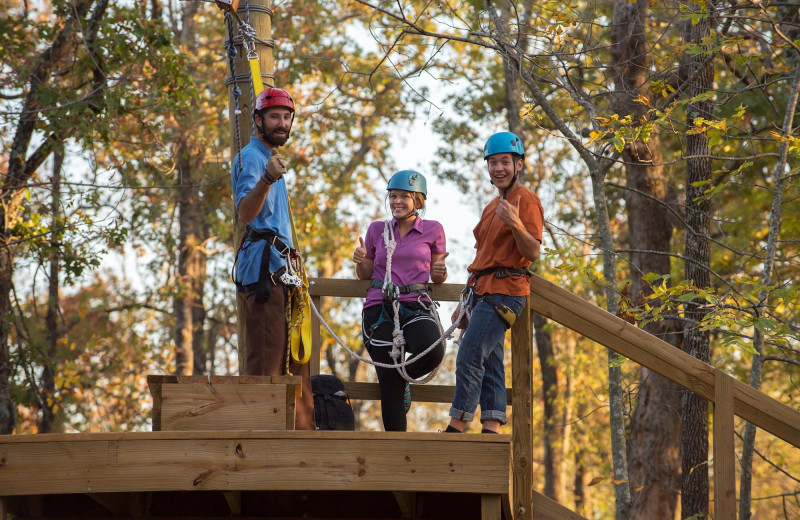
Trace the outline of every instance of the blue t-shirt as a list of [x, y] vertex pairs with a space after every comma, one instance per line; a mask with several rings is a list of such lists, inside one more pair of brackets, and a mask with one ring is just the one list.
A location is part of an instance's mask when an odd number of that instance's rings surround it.
[[[286, 183], [282, 177], [272, 185], [259, 214], [249, 225], [258, 232], [269, 232], [277, 235], [284, 244], [293, 247]], [[237, 208], [242, 199], [253, 189], [265, 170], [271, 152], [259, 138], [253, 137], [248, 145], [241, 150], [241, 172], [239, 166], [239, 155], [234, 158], [232, 170], [232, 183], [234, 191], [235, 204]], [[262, 256], [267, 242], [263, 240], [244, 242], [237, 255], [236, 282], [246, 285], [258, 282]], [[269, 263], [270, 272], [274, 272], [285, 265], [285, 261], [274, 246], [270, 246], [271, 252]]]

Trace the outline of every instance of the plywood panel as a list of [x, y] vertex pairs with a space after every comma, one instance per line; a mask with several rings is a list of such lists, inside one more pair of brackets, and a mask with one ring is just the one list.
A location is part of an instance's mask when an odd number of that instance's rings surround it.
[[[161, 389], [161, 429], [167, 431], [218, 430], [266, 430], [285, 429], [294, 422], [294, 409], [287, 409], [287, 391], [285, 385], [263, 384], [209, 384], [190, 383], [163, 385]], [[287, 413], [291, 413], [293, 420], [287, 421]]]
[[[269, 384], [282, 385], [286, 386], [285, 415], [286, 420], [284, 427], [277, 429], [294, 429], [295, 398], [302, 393], [300, 376], [193, 376], [155, 375], [151, 374], [147, 376], [148, 387], [153, 398], [153, 404], [152, 423], [154, 432], [162, 430], [162, 413], [163, 387], [173, 385], [209, 385], [216, 388], [222, 385], [265, 385]], [[203, 404], [214, 404], [208, 402], [206, 396], [203, 394]], [[228, 393], [240, 391], [248, 392], [239, 388], [238, 390], [225, 390]], [[229, 430], [242, 428], [235, 428], [231, 425]]]

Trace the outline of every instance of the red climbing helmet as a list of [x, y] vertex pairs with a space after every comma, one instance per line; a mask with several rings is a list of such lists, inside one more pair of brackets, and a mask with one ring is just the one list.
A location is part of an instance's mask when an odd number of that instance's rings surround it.
[[279, 88], [268, 88], [259, 93], [255, 101], [255, 111], [258, 111], [272, 107], [282, 107], [287, 108], [294, 113], [295, 109], [294, 103], [292, 98], [288, 92]]

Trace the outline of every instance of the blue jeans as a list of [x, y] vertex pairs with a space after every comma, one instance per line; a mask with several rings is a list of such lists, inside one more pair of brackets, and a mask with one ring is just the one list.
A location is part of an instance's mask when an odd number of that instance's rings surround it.
[[503, 357], [505, 333], [508, 329], [506, 322], [501, 319], [494, 307], [483, 300], [483, 296], [489, 296], [494, 302], [507, 305], [518, 317], [524, 305], [525, 297], [493, 294], [482, 296], [473, 309], [470, 320], [459, 347], [456, 363], [456, 383], [452, 406], [449, 413], [450, 417], [468, 422], [473, 419], [479, 403], [481, 407], [481, 422], [488, 420], [496, 420], [503, 424], [507, 423], [506, 410], [507, 401]]

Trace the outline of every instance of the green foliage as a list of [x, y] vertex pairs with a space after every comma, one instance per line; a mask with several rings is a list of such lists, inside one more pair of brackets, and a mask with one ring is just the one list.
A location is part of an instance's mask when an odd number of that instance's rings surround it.
[[14, 335], [13, 339], [12, 358], [18, 368], [18, 384], [14, 386], [21, 421], [17, 430], [23, 432], [35, 432], [39, 405], [31, 377], [39, 373], [44, 364], [51, 364], [55, 373], [56, 393], [47, 397], [55, 413], [59, 431], [127, 431], [145, 429], [149, 417], [147, 413], [149, 397], [146, 380], [147, 373], [159, 370], [168, 363], [169, 351], [159, 339], [162, 315], [139, 306], [126, 309], [128, 285], [106, 272], [107, 281], [96, 278], [73, 295], [61, 299], [61, 312], [64, 334], [59, 340], [56, 352], [48, 353], [44, 341], [47, 332], [43, 321], [37, 314], [36, 302], [32, 298], [22, 303], [16, 331], [25, 331], [25, 336]]

